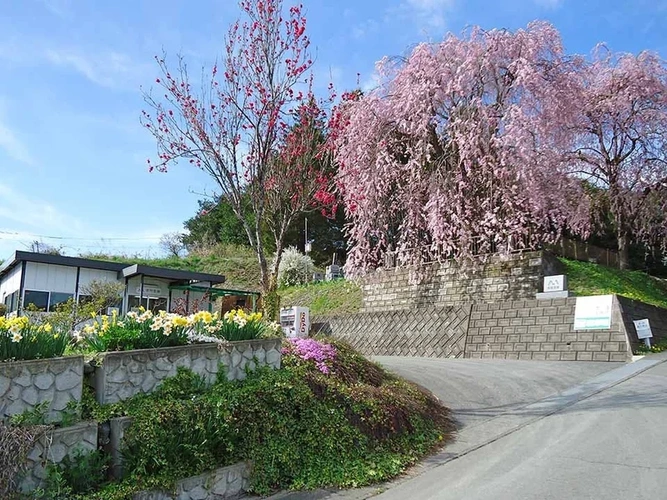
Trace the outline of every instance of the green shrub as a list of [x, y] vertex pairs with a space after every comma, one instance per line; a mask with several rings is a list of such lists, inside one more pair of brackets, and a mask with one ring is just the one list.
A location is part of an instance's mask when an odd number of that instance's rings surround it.
[[179, 369], [177, 376], [168, 380], [153, 394], [139, 396], [107, 409], [107, 416], [131, 415], [134, 419], [124, 438], [125, 465], [130, 481], [152, 478], [167, 486], [179, 479], [243, 460], [253, 461], [252, 489], [258, 493], [266, 493], [276, 488], [352, 487], [382, 481], [395, 475], [443, 442], [452, 428], [448, 411], [430, 394], [387, 373], [380, 367], [367, 361], [346, 344], [331, 343], [336, 351], [329, 373], [323, 373], [316, 365], [289, 359], [296, 354], [284, 354], [285, 368], [278, 370], [262, 368], [248, 374], [245, 381], [228, 382], [223, 376], [209, 388], [202, 378], [185, 369]]
[[109, 461], [109, 456], [99, 450], [90, 451], [88, 450], [76, 449], [71, 456], [67, 455], [59, 464], [48, 464], [46, 471], [45, 485], [32, 493], [31, 498], [50, 500], [70, 500], [80, 495], [84, 498], [88, 498], [87, 494], [99, 489], [107, 482], [106, 478]]

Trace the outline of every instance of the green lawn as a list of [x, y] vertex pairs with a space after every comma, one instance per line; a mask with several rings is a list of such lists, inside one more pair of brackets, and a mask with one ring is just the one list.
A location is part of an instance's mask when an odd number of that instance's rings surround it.
[[623, 271], [595, 264], [564, 259], [560, 259], [565, 267], [565, 273], [568, 278], [569, 289], [576, 295], [616, 294], [657, 306], [667, 308], [667, 280], [653, 277], [639, 271]]
[[311, 315], [322, 315], [327, 314], [340, 315], [358, 312], [361, 306], [362, 294], [358, 285], [351, 281], [335, 280], [335, 281], [315, 283], [304, 286], [284, 288], [278, 291], [281, 297], [281, 307], [296, 306], [309, 306]]

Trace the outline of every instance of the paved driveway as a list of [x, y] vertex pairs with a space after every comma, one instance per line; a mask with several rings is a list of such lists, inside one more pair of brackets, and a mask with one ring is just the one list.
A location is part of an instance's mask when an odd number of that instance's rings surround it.
[[[375, 360], [390, 370], [429, 389], [446, 405], [452, 409], [460, 427], [457, 440], [446, 447], [443, 452], [424, 461], [422, 465], [411, 471], [409, 477], [387, 485], [345, 491], [285, 492], [271, 497], [276, 499], [303, 500], [327, 499], [358, 500], [377, 495], [385, 490], [378, 498], [395, 499], [468, 498], [468, 488], [487, 484], [485, 473], [497, 473], [501, 479], [507, 473], [502, 467], [509, 459], [512, 451], [502, 450], [500, 455], [489, 455], [487, 468], [474, 466], [485, 457], [491, 443], [529, 426], [562, 406], [617, 382], [619, 376], [613, 374], [628, 367], [619, 363], [518, 361], [508, 360], [479, 360], [391, 357], [376, 357]], [[532, 460], [530, 452], [540, 453], [552, 437], [541, 434], [552, 430], [541, 430], [536, 433], [531, 441], [533, 448], [526, 450], [528, 461]], [[493, 490], [486, 490], [471, 498], [490, 500], [502, 499], [539, 498], [543, 497], [522, 497], [520, 493], [512, 492], [506, 497], [495, 497]], [[562, 430], [558, 428], [554, 430], [557, 439]], [[465, 466], [458, 465], [468, 456]], [[531, 481], [530, 477], [520, 477], [524, 481]], [[546, 498], [579, 498], [558, 496]], [[591, 379], [599, 382], [587, 384]]]
[[461, 426], [471, 426], [503, 413], [526, 405], [579, 384], [600, 374], [621, 366], [621, 363], [565, 362], [453, 359], [420, 358], [398, 357], [377, 357], [373, 360], [379, 362], [389, 370], [417, 383], [433, 392], [443, 403], [454, 411], [454, 415]]
[[[585, 384], [581, 390], [570, 390], [570, 405], [566, 396], [534, 404], [507, 417], [500, 417], [479, 425], [477, 429], [501, 425], [510, 420], [516, 425], [496, 439], [488, 440], [479, 447], [471, 447], [452, 457], [441, 454], [440, 458], [444, 463], [434, 463], [421, 474], [391, 487], [375, 498], [379, 500], [396, 500], [408, 498], [418, 500], [558, 500], [563, 499], [654, 500], [667, 498], [667, 424], [667, 363], [650, 366], [646, 360], [599, 376], [596, 383]], [[461, 432], [474, 440], [477, 432]], [[461, 443], [454, 443], [449, 449], [461, 450]], [[555, 412], [545, 411], [551, 405]]]

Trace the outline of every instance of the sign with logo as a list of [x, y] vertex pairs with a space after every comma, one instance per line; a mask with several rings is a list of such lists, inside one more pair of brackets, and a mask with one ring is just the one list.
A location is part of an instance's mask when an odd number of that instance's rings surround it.
[[653, 337], [650, 325], [648, 319], [644, 319], [638, 320], [633, 321], [639, 339], [645, 339]]
[[[161, 296], [163, 290], [157, 285], [144, 284], [143, 291], [143, 297]], [[141, 295], [142, 287], [138, 286], [136, 289], [136, 294], [137, 296]]]
[[564, 291], [566, 288], [566, 279], [565, 275], [555, 275], [553, 276], [548, 276], [544, 277], [544, 292], [555, 292]]
[[596, 330], [609, 329], [611, 326], [613, 295], [603, 295], [601, 296], [577, 297], [575, 309], [574, 330]]
[[298, 336], [303, 338], [308, 336], [307, 315], [305, 311], [301, 311], [299, 315], [299, 319], [298, 330], [299, 334]]

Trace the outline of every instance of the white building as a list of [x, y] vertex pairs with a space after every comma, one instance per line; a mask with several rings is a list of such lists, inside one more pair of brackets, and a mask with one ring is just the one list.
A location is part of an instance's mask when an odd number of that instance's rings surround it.
[[211, 290], [217, 295], [224, 291], [211, 287], [224, 283], [225, 276], [140, 265], [19, 251], [14, 254], [0, 269], [0, 301], [6, 305], [8, 312], [20, 312], [31, 304], [41, 310], [52, 311], [60, 304], [72, 299], [82, 301], [86, 299], [84, 291], [87, 285], [93, 281], [118, 281], [125, 285], [122, 301], [118, 304], [121, 314], [141, 305], [153, 311], [183, 309], [190, 311], [197, 309], [210, 309]]

